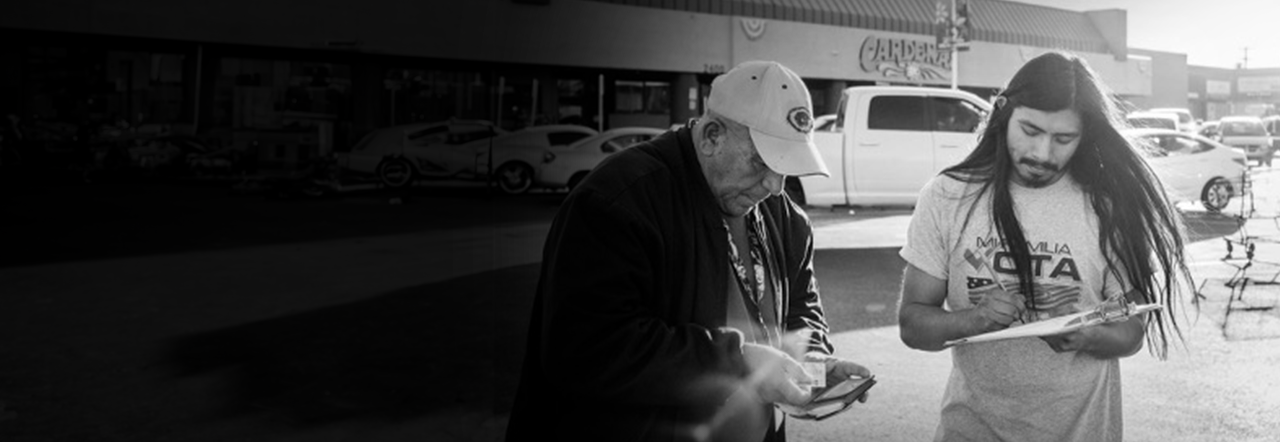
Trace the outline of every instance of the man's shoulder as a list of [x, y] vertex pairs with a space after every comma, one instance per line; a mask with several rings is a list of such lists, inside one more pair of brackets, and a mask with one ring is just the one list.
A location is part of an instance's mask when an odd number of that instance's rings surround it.
[[666, 192], [681, 179], [676, 176], [682, 168], [677, 162], [679, 145], [674, 132], [668, 132], [654, 139], [631, 147], [610, 156], [595, 169], [581, 185], [580, 193], [593, 195], [605, 201], [613, 201], [645, 195], [656, 192]]
[[940, 173], [928, 181], [921, 190], [921, 198], [928, 198], [958, 201], [962, 199], [974, 197], [981, 189], [984, 183], [978, 179], [965, 176], [954, 176], [948, 173]]

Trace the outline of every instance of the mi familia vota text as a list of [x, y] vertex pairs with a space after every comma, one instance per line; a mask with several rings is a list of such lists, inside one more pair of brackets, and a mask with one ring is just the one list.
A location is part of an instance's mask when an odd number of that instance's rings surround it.
[[[1069, 244], [1044, 241], [1028, 242], [1028, 249], [1030, 253], [1031, 275], [1036, 278], [1045, 277], [1051, 278], [1068, 277], [1075, 281], [1081, 281], [1081, 276], [1075, 261], [1071, 256], [1071, 248]], [[992, 269], [996, 272], [1002, 274], [1017, 275], [1015, 263], [1011, 252], [1007, 251], [1004, 242], [995, 237], [977, 237], [976, 242], [977, 250], [985, 251], [984, 255], [990, 256]]]

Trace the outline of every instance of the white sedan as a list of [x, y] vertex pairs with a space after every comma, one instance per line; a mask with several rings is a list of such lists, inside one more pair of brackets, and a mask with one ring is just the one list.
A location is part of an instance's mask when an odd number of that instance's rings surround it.
[[567, 187], [572, 189], [592, 170], [602, 161], [610, 155], [633, 145], [650, 139], [665, 132], [661, 129], [645, 127], [626, 127], [612, 129], [578, 141], [568, 146], [551, 148], [556, 158], [544, 166], [541, 178], [541, 184], [547, 187]]
[[1199, 201], [1208, 211], [1217, 212], [1225, 208], [1233, 196], [1239, 195], [1244, 187], [1242, 183], [1247, 173], [1245, 155], [1240, 151], [1197, 134], [1165, 129], [1132, 129], [1125, 131], [1125, 135], [1134, 140], [1148, 163], [1162, 182], [1174, 201]]
[[541, 181], [542, 167], [556, 157], [550, 150], [598, 134], [594, 129], [572, 125], [554, 125], [534, 126], [511, 132], [501, 130], [484, 120], [449, 120], [441, 122], [414, 124], [378, 129], [364, 138], [349, 152], [338, 155], [339, 164], [349, 171], [375, 175], [385, 186], [396, 188], [412, 185], [418, 178], [449, 178], [493, 181], [501, 191], [511, 194], [521, 194]]

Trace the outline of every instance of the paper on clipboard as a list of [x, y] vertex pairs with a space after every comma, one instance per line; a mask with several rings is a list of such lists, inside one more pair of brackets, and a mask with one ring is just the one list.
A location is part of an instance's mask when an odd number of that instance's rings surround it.
[[1093, 309], [1014, 327], [946, 342], [945, 347], [967, 344], [1017, 338], [1048, 336], [1071, 332], [1085, 327], [1127, 319], [1128, 317], [1161, 309], [1163, 305], [1153, 304], [1145, 304], [1136, 306], [1118, 305], [1108, 303]]

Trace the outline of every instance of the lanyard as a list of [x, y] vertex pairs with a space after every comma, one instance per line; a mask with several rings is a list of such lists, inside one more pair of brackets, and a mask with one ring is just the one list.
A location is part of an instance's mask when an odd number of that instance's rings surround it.
[[[776, 346], [781, 345], [776, 318], [776, 309], [766, 316], [762, 310], [761, 303], [766, 292], [767, 274], [765, 269], [769, 268], [767, 259], [769, 256], [765, 242], [762, 238], [763, 226], [759, 225], [759, 219], [754, 212], [748, 214], [744, 221], [748, 239], [750, 257], [754, 272], [754, 281], [750, 280], [730, 228], [725, 221], [724, 225], [729, 245], [730, 270], [736, 277], [740, 293], [749, 315], [756, 325], [755, 342], [766, 342]], [[776, 301], [776, 291], [773, 299]], [[770, 322], [766, 318], [775, 320]]]

